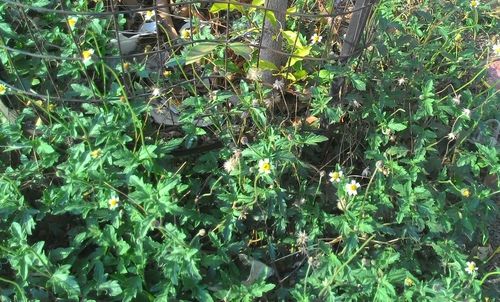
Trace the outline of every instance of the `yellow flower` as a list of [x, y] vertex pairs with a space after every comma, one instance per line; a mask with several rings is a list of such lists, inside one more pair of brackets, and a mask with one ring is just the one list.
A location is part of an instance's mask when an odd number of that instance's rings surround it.
[[465, 271], [470, 274], [472, 274], [478, 270], [478, 268], [476, 266], [475, 262], [471, 261], [472, 262], [466, 262], [466, 266]]
[[85, 50], [82, 52], [83, 62], [85, 63], [89, 62], [92, 58], [93, 53], [94, 55], [94, 50], [92, 49], [87, 49], [89, 50]]
[[343, 176], [343, 172], [341, 171], [333, 171], [329, 173], [330, 181], [331, 183], [338, 182], [336, 183], [340, 182], [340, 181]]
[[267, 159], [260, 160], [258, 165], [259, 167], [259, 173], [264, 174], [269, 174], [271, 173], [272, 165], [270, 164], [270, 160], [266, 158]]
[[6, 93], [7, 89], [7, 87], [5, 85], [1, 84], [0, 85], [0, 95], [4, 95]]
[[91, 150], [90, 156], [91, 154], [91, 157], [95, 159], [99, 158], [102, 154], [102, 153], [101, 149], [96, 149], [92, 151]]
[[168, 77], [171, 76], [172, 72], [173, 71], [168, 70], [164, 70], [166, 71], [163, 71], [163, 75], [164, 77]]
[[155, 12], [153, 11], [146, 11], [144, 14], [144, 19], [145, 21], [149, 21], [153, 19], [152, 18], [155, 16]]
[[119, 200], [118, 196], [112, 196], [108, 201], [108, 205], [110, 210], [112, 210], [116, 209], [119, 205]]
[[67, 21], [69, 26], [71, 30], [73, 30], [77, 22], [77, 18], [75, 17], [69, 17]]
[[191, 38], [191, 33], [190, 29], [186, 29], [182, 30], [180, 34], [182, 39], [187, 40]]
[[348, 194], [348, 195], [353, 196], [357, 195], [357, 190], [360, 186], [360, 184], [354, 180], [352, 180], [351, 183], [346, 184], [346, 190]]
[[480, 3], [480, 1], [478, 0], [471, 0], [470, 3], [470, 7], [474, 9], [478, 7]]
[[404, 284], [409, 287], [413, 286], [415, 284], [413, 280], [411, 278], [407, 277], [404, 280]]
[[470, 197], [471, 193], [469, 189], [465, 188], [460, 191], [462, 196], [466, 198]]

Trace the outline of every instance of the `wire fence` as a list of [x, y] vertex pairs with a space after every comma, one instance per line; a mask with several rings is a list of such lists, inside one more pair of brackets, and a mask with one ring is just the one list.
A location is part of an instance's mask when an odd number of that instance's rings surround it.
[[[288, 82], [299, 82], [296, 69], [291, 68], [298, 62], [304, 72], [316, 72], [325, 65], [345, 64], [348, 59], [359, 54], [367, 45], [367, 34], [371, 29], [366, 26], [376, 0], [308, 0], [286, 1], [287, 8], [274, 9], [271, 1], [220, 1], [114, 0], [106, 1], [32, 0], [26, 1], [0, 0], [0, 83], [8, 91], [2, 97], [11, 107], [22, 98], [58, 102], [99, 102], [118, 99], [139, 100], [167, 92], [181, 100], [187, 96], [211, 91], [228, 89], [233, 81], [249, 77], [248, 73], [252, 68], [275, 69], [271, 72]], [[283, 39], [278, 47], [266, 47], [266, 28], [270, 23], [276, 27], [272, 40]], [[280, 58], [284, 63], [277, 66], [261, 59], [263, 52]], [[275, 16], [286, 16], [285, 22]], [[332, 94], [336, 86], [332, 82]], [[360, 43], [364, 33], [364, 43]]]

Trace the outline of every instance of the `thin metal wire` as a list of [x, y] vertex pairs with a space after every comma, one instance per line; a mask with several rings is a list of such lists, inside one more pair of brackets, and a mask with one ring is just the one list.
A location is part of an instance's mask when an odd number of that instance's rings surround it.
[[[187, 45], [210, 43], [216, 43], [224, 47], [224, 74], [208, 76], [202, 74], [192, 79], [187, 79], [166, 87], [162, 87], [163, 91], [184, 85], [192, 85], [197, 83], [201, 80], [223, 78], [225, 88], [227, 88], [228, 58], [228, 51], [231, 42], [241, 42], [255, 49], [264, 50], [280, 55], [287, 59], [288, 66], [291, 58], [299, 58], [305, 61], [311, 61], [320, 63], [345, 61], [351, 57], [360, 54], [365, 48], [366, 44], [356, 48], [348, 55], [330, 55], [328, 37], [323, 57], [303, 56], [293, 54], [297, 43], [298, 35], [290, 52], [286, 52], [279, 49], [275, 49], [262, 46], [262, 33], [257, 43], [246, 41], [244, 34], [233, 36], [230, 31], [231, 27], [229, 15], [230, 5], [235, 5], [234, 1], [200, 0], [179, 2], [160, 5], [155, 1], [153, 6], [133, 8], [122, 10], [111, 0], [107, 11], [101, 12], [84, 11], [84, 12], [73, 11], [64, 6], [63, 0], [59, 1], [61, 9], [53, 9], [42, 7], [36, 7], [18, 2], [20, 0], [0, 0], [0, 2], [15, 7], [20, 10], [22, 15], [26, 18], [26, 10], [31, 10], [43, 13], [52, 13], [64, 15], [69, 31], [77, 50], [77, 54], [73, 57], [50, 54], [35, 38], [35, 34], [29, 27], [29, 33], [35, 43], [35, 52], [8, 46], [1, 39], [0, 49], [4, 49], [12, 60], [11, 53], [23, 55], [34, 58], [40, 58], [48, 71], [47, 60], [66, 61], [83, 61], [82, 50], [68, 22], [68, 16], [91, 16], [95, 18], [111, 17], [119, 52], [119, 56], [93, 56], [94, 61], [106, 64], [107, 60], [119, 60], [122, 68], [121, 80], [126, 89], [128, 99], [148, 98], [150, 93], [135, 94], [131, 79], [126, 77], [125, 66], [125, 60], [138, 58], [146, 61], [149, 56], [158, 55], [162, 63], [158, 67], [157, 82], [159, 82], [164, 59], [167, 54], [174, 56]], [[180, 19], [189, 20], [191, 33], [189, 41], [180, 39], [174, 45], [167, 34], [168, 44], [160, 43], [159, 27], [162, 25], [154, 18], [158, 29], [156, 33], [156, 50], [124, 54], [120, 42], [121, 37], [118, 19], [119, 15], [145, 12], [153, 10], [157, 17], [159, 9], [163, 9], [162, 14]], [[221, 18], [214, 18], [205, 22], [215, 24], [226, 22], [225, 39], [197, 40], [193, 38], [194, 21], [192, 13], [195, 4], [212, 4], [216, 3], [227, 4], [225, 21]], [[339, 11], [333, 9], [328, 13], [314, 14], [304, 13], [306, 7], [294, 13], [286, 13], [286, 16], [307, 19], [331, 18], [348, 15], [359, 11], [370, 10], [376, 1], [365, 1], [366, 5], [349, 10]], [[50, 73], [48, 78], [53, 84], [57, 97], [51, 95], [49, 100], [75, 102], [100, 102], [93, 88], [95, 84], [90, 78], [87, 70], [82, 67], [82, 71], [93, 94], [93, 98], [89, 100], [62, 97], [58, 88]], [[44, 99], [49, 99], [46, 95], [27, 89], [20, 77], [15, 66], [10, 66], [15, 70], [15, 74], [22, 89], [1, 81], [14, 92], [23, 93], [29, 96]], [[170, 8], [188, 5], [189, 18], [183, 18], [173, 14]], [[238, 3], [241, 7], [252, 8], [264, 11], [279, 12], [275, 9], [244, 3]], [[261, 30], [263, 34], [267, 15], [265, 13]], [[257, 65], [261, 61], [257, 58]], [[196, 72], [193, 65], [193, 72]]]
[[[320, 62], [331, 61], [335, 61], [340, 59], [350, 57], [348, 56], [334, 55], [324, 58], [320, 57], [304, 56], [297, 55], [263, 46], [260, 46], [256, 43], [252, 43], [248, 42], [247, 45], [256, 48], [265, 49], [278, 54], [296, 58], [301, 58], [305, 60], [315, 61]], [[69, 61], [83, 61], [82, 57], [63, 57], [29, 52], [3, 45], [0, 45], [0, 48], [14, 52], [32, 57], [56, 60]], [[173, 45], [172, 49], [173, 49], [182, 47], [187, 45], [191, 45], [197, 43], [206, 43], [210, 45], [217, 43], [221, 45], [221, 46], [225, 44], [225, 40], [192, 40], [194, 41], [184, 42]], [[142, 57], [154, 54], [166, 52], [172, 48], [165, 48], [167, 49], [137, 53], [125, 54], [121, 57], [125, 58]], [[120, 56], [103, 56], [95, 58], [105, 60], [121, 59]]]
[[[52, 13], [84, 16], [85, 15], [96, 17], [106, 17], [114, 14], [137, 13], [148, 11], [152, 9], [170, 8], [170, 7], [204, 3], [205, 4], [212, 4], [216, 3], [225, 4], [236, 4], [233, 2], [229, 1], [207, 0], [198, 0], [181, 2], [171, 3], [163, 5], [149, 6], [146, 8], [139, 8], [113, 12], [81, 12], [66, 10], [49, 9], [41, 7], [37, 7], [12, 1], [13, 0], [0, 0], [1, 2], [44, 13]], [[288, 16], [295, 17], [318, 19], [328, 17], [334, 17], [342, 15], [347, 15], [366, 8], [373, 4], [368, 4], [370, 5], [353, 10], [331, 14], [315, 14], [293, 13], [287, 13]], [[238, 5], [242, 7], [258, 9], [264, 11], [264, 10], [276, 12], [280, 10], [244, 3], [238, 3]], [[177, 17], [175, 14], [164, 14]]]

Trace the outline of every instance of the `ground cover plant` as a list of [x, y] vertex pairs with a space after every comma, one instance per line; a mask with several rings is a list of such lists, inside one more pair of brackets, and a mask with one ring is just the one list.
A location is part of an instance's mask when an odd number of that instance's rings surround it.
[[[339, 53], [343, 34], [343, 18], [303, 19], [293, 13], [328, 13], [350, 1], [288, 0], [285, 30], [281, 31], [284, 51], [294, 54], [282, 67], [258, 59], [259, 28], [274, 15], [258, 9], [265, 1], [178, 5], [172, 13], [190, 22], [166, 21], [168, 13], [147, 9], [154, 3], [143, 0], [134, 13], [111, 15], [109, 1], [65, 1], [33, 0], [18, 2], [0, 0], [0, 95], [3, 114], [0, 135], [0, 301], [490, 301], [498, 297], [498, 192], [500, 112], [498, 89], [500, 42], [495, 1], [466, 1], [382, 0], [376, 3], [360, 55], [343, 64], [305, 59]], [[344, 78], [342, 89], [331, 97], [331, 83]], [[140, 33], [120, 38], [118, 31], [128, 29]], [[267, 71], [274, 76], [271, 86], [262, 79]], [[118, 9], [135, 1], [118, 1], [112, 9]], [[60, 14], [42, 9], [62, 9], [75, 14]], [[165, 45], [176, 45], [164, 56]], [[145, 27], [154, 25], [153, 35]]]

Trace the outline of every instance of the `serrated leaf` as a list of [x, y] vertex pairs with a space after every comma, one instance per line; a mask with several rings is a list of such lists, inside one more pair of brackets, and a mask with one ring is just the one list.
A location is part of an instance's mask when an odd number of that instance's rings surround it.
[[402, 131], [406, 129], [407, 127], [406, 125], [402, 123], [398, 123], [394, 122], [391, 120], [388, 125], [388, 128], [395, 131]]
[[89, 98], [93, 97], [93, 90], [83, 85], [74, 83], [75, 84], [71, 84], [71, 88], [81, 96], [84, 97]]
[[51, 278], [47, 281], [48, 285], [52, 286], [55, 292], [60, 294], [64, 293], [71, 299], [77, 299], [81, 293], [80, 291], [80, 287], [75, 277], [69, 274], [70, 265], [65, 265], [60, 267], [52, 274]]
[[104, 291], [107, 296], [111, 296], [112, 297], [120, 295], [122, 293], [122, 289], [119, 284], [118, 281], [114, 280], [110, 280], [103, 283], [100, 283], [98, 287], [98, 291]]
[[351, 80], [355, 88], [360, 91], [366, 91], [366, 85], [365, 81], [364, 81], [356, 75], [353, 75], [351, 78]]
[[322, 142], [326, 141], [329, 139], [326, 137], [321, 135], [309, 134], [305, 139], [303, 142], [304, 144], [309, 145], [315, 145]]

